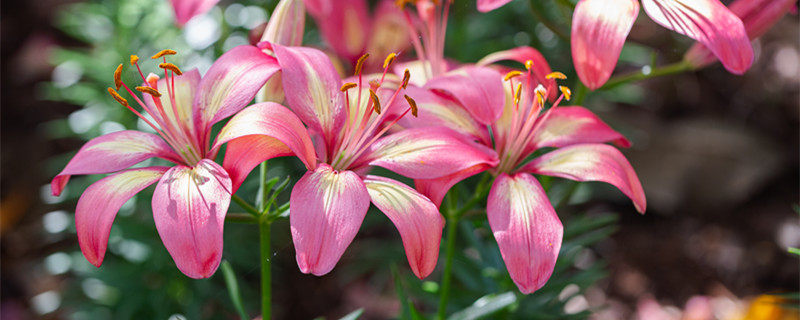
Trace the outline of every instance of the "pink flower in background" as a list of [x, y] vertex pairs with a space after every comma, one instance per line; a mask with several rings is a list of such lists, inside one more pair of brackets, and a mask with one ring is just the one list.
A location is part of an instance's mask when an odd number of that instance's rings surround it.
[[[426, 126], [445, 126], [457, 131], [496, 151], [500, 161], [496, 165], [482, 163], [441, 178], [415, 180], [418, 191], [430, 197], [438, 206], [449, 188], [469, 176], [488, 170], [496, 176], [487, 202], [487, 217], [510, 275], [521, 291], [528, 294], [542, 287], [552, 274], [562, 241], [563, 227], [541, 186], [532, 174], [548, 175], [580, 181], [603, 181], [615, 186], [631, 199], [639, 212], [645, 212], [646, 201], [638, 178], [625, 157], [615, 148], [603, 142], [612, 142], [623, 147], [630, 146], [629, 141], [609, 127], [590, 111], [580, 106], [558, 106], [564, 97], [569, 98], [569, 90], [561, 86], [562, 93], [547, 111], [543, 109], [549, 91], [537, 79], [537, 62], [527, 58], [541, 59], [526, 49], [516, 49], [491, 55], [480, 63], [487, 64], [503, 59], [524, 60], [528, 68], [527, 72], [512, 71], [507, 74], [505, 85], [501, 73], [487, 67], [468, 67], [459, 69], [431, 80], [423, 88], [409, 87], [408, 92], [417, 98], [421, 116], [419, 122], [401, 121], [402, 125], [409, 127]], [[557, 148], [531, 160], [527, 159], [540, 148]], [[548, 80], [564, 77], [559, 72], [543, 76]]]
[[[151, 184], [158, 182], [152, 200], [152, 209], [156, 226], [163, 243], [181, 271], [191, 278], [208, 278], [215, 272], [221, 260], [223, 245], [223, 227], [232, 192], [232, 181], [228, 172], [213, 161], [222, 143], [217, 143], [209, 148], [211, 126], [237, 112], [250, 102], [258, 89], [278, 68], [275, 59], [264, 55], [254, 47], [240, 45], [219, 58], [202, 79], [197, 69], [182, 73], [175, 65], [166, 62], [166, 55], [175, 54], [170, 50], [164, 50], [152, 58], [164, 60], [159, 66], [164, 69], [165, 78], [161, 79], [154, 74], [144, 77], [139, 68], [138, 57], [132, 56], [130, 61], [138, 69], [144, 83], [135, 89], [143, 93], [143, 101], [121, 80], [122, 64], [115, 73], [116, 90], [123, 86], [153, 121], [135, 109], [111, 87], [109, 91], [116, 100], [133, 112], [154, 129], [157, 134], [129, 130], [112, 133], [93, 139], [86, 143], [51, 183], [52, 193], [59, 196], [71, 175], [115, 173], [89, 186], [80, 197], [76, 210], [76, 227], [81, 250], [89, 262], [99, 267], [103, 262], [113, 221], [120, 207], [130, 198]], [[175, 163], [172, 167], [159, 166], [125, 169], [154, 156]], [[228, 124], [223, 131], [232, 130]]]
[[[573, 61], [579, 78], [589, 88], [593, 90], [602, 86], [609, 78], [615, 67], [623, 45], [638, 14], [639, 2], [635, 0], [580, 0], [576, 5], [573, 16], [571, 40]], [[753, 51], [741, 20], [717, 0], [696, 0], [690, 1], [668, 0], [642, 0], [642, 4], [649, 17], [662, 26], [696, 40], [705, 45], [720, 59], [727, 70], [736, 74], [741, 74], [748, 70], [753, 61]]]
[[[250, 170], [265, 159], [280, 154], [295, 154], [302, 159], [308, 171], [293, 188], [290, 200], [290, 222], [298, 266], [302, 272], [323, 275], [331, 271], [355, 236], [371, 202], [395, 224], [401, 236], [409, 263], [415, 275], [422, 279], [431, 273], [436, 264], [444, 221], [433, 203], [415, 190], [395, 180], [367, 174], [371, 166], [380, 166], [412, 179], [441, 177], [467, 168], [484, 164], [494, 165], [497, 161], [493, 151], [482, 148], [449, 129], [412, 129], [384, 136], [391, 126], [409, 113], [416, 115], [416, 105], [411, 98], [402, 94], [409, 78], [400, 81], [388, 81], [386, 72], [368, 81], [360, 75], [365, 57], [356, 64], [356, 77], [343, 83], [326, 54], [314, 49], [295, 47], [284, 47], [276, 44], [271, 46], [282, 69], [282, 78], [288, 105], [307, 126], [314, 140], [313, 146], [304, 138], [293, 147], [284, 140], [288, 137], [308, 137], [308, 132], [300, 125], [285, 126], [285, 119], [275, 117], [265, 108], [248, 108], [232, 118], [228, 125], [234, 128], [248, 128], [237, 133], [221, 132], [218, 143], [240, 137], [229, 142], [223, 167], [231, 173], [233, 188], [237, 188]], [[389, 56], [383, 65], [387, 70], [394, 55]], [[276, 141], [274, 132], [283, 132]]]
[[[734, 2], [729, 6], [729, 10], [741, 18], [748, 36], [750, 40], [760, 37], [784, 16], [788, 12], [796, 5], [796, 0], [739, 0]], [[691, 64], [694, 68], [701, 68], [715, 62], [717, 59], [712, 51], [702, 43], [695, 43], [687, 52], [684, 57], [684, 60]]]
[[510, 2], [512, 1], [510, 0], [477, 0], [477, 9], [481, 12], [488, 12], [496, 9], [501, 7]]
[[176, 24], [181, 27], [194, 17], [206, 13], [215, 5], [220, 1], [218, 0], [170, 0], [175, 14]]

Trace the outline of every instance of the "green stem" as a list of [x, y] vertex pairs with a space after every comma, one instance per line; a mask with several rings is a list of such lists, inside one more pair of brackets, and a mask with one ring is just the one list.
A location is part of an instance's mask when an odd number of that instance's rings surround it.
[[680, 73], [691, 70], [691, 66], [683, 60], [682, 61], [668, 65], [652, 69], [649, 73], [646, 74], [640, 71], [622, 75], [616, 76], [610, 79], [601, 89], [609, 89], [625, 83], [653, 78], [668, 75]]
[[238, 204], [246, 211], [255, 217], [259, 217], [260, 216], [260, 212], [255, 208], [244, 200], [242, 199], [238, 196], [234, 194], [233, 196], [232, 194], [232, 200]]
[[578, 106], [582, 105], [587, 95], [587, 88], [579, 79], [577, 82], [577, 87], [574, 95], [573, 96], [573, 105], [578, 105]]
[[261, 273], [262, 315], [262, 320], [267, 320], [271, 319], [271, 248], [270, 250], [271, 223], [268, 219], [262, 218], [259, 224], [260, 244]]
[[258, 223], [258, 222], [257, 218], [253, 217], [252, 214], [238, 213], [232, 213], [228, 212], [225, 218], [226, 222], [240, 223], [247, 224], [254, 224]]
[[569, 35], [564, 31], [557, 25], [545, 17], [545, 15], [541, 13], [542, 8], [538, 4], [539, 0], [530, 0], [530, 10], [533, 16], [546, 27], [556, 35], [562, 39], [562, 40], [569, 41]]
[[449, 296], [452, 279], [452, 266], [455, 248], [455, 241], [457, 228], [459, 217], [457, 216], [451, 216], [447, 223], [447, 233], [445, 255], [446, 253], [443, 279], [440, 294], [440, 299], [438, 308], [437, 319], [441, 320], [445, 319], [446, 313], [446, 309]]

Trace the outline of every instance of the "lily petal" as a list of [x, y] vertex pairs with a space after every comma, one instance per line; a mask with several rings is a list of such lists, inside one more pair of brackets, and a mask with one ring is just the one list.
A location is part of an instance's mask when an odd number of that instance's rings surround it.
[[[193, 116], [193, 103], [201, 78], [199, 71], [195, 69], [183, 72], [180, 76], [175, 75], [174, 80], [170, 79], [169, 88], [172, 88], [174, 94], [175, 110], [173, 110], [173, 101], [168, 97], [167, 90], [167, 78], [162, 78], [157, 83], [157, 90], [161, 90], [163, 94], [160, 98], [154, 98], [148, 94], [143, 94], [144, 101], [150, 110], [147, 112], [152, 116], [166, 121], [165, 122], [175, 124], [177, 128], [181, 128], [187, 130], [187, 134], [192, 136], [196, 135]], [[155, 100], [157, 99], [164, 111], [165, 119], [159, 112]]]
[[468, 111], [455, 101], [435, 94], [428, 90], [411, 85], [406, 88], [406, 92], [409, 96], [413, 97], [419, 110], [418, 117], [403, 117], [398, 122], [399, 125], [406, 128], [415, 128], [443, 126], [472, 137], [488, 145], [491, 141], [486, 127], [481, 125], [470, 115]]
[[550, 109], [549, 114], [544, 116], [543, 120], [536, 132], [532, 145], [533, 150], [543, 147], [562, 147], [575, 144], [598, 143], [611, 142], [621, 147], [630, 147], [631, 143], [621, 134], [610, 127], [589, 110], [579, 106], [566, 106]]
[[646, 202], [645, 195], [638, 177], [629, 162], [620, 151], [611, 146], [603, 144], [586, 144], [582, 145], [573, 145], [555, 150], [535, 159], [518, 171], [522, 171], [570, 179], [578, 181], [600, 181], [608, 183], [616, 187], [632, 200], [638, 212], [644, 213], [646, 209]]
[[177, 163], [181, 162], [180, 157], [157, 135], [138, 131], [128, 130], [108, 134], [92, 139], [83, 146], [67, 165], [51, 182], [51, 190], [54, 196], [60, 195], [67, 183], [71, 175], [88, 174], [98, 174], [114, 172], [127, 168], [137, 163], [153, 157], [159, 157]]
[[81, 196], [76, 207], [75, 216], [76, 229], [81, 250], [88, 261], [97, 267], [102, 264], [107, 247], [110, 231], [117, 213], [124, 203], [137, 193], [160, 179], [170, 167], [151, 167], [129, 170], [115, 174], [102, 179], [89, 186]]
[[291, 194], [290, 203], [291, 208], [290, 221], [292, 237], [296, 251], [296, 259], [301, 272], [321, 276], [331, 271], [354, 238], [365, 217], [370, 201], [366, 187], [359, 176], [351, 171], [336, 171], [326, 164], [322, 164], [313, 171], [308, 171], [296, 184]]
[[234, 192], [236, 191], [251, 170], [261, 162], [279, 156], [297, 155], [310, 171], [316, 167], [316, 158], [313, 143], [307, 131], [300, 120], [289, 110], [278, 104], [269, 102], [254, 105], [243, 110], [236, 115], [222, 128], [212, 149], [216, 150], [225, 143], [229, 143], [223, 164], [223, 166], [231, 178]]
[[195, 16], [203, 14], [210, 10], [215, 5], [220, 1], [218, 0], [170, 0], [174, 10], [177, 25], [182, 26], [184, 25]]
[[736, 74], [742, 74], [748, 70], [752, 64], [754, 56], [752, 47], [741, 19], [717, 0], [699, 0], [691, 1], [665, 0], [642, 0], [642, 4], [647, 14], [657, 23], [667, 28], [701, 42], [713, 52], [729, 72]]
[[368, 12], [367, 2], [364, 0], [337, 0], [328, 12], [323, 15], [314, 15], [315, 10], [309, 10], [316, 22], [322, 36], [339, 57], [343, 57], [346, 61], [354, 62], [363, 53], [370, 35], [371, 25], [367, 12]]
[[366, 162], [370, 165], [383, 167], [402, 175], [414, 179], [430, 179], [442, 177], [481, 164], [496, 165], [498, 161], [496, 153], [492, 150], [484, 146], [468, 140], [460, 134], [444, 127], [435, 127], [431, 128], [414, 128], [405, 130], [380, 139], [373, 144], [362, 162]]
[[303, 40], [305, 21], [305, 9], [302, 0], [281, 0], [275, 8], [269, 20], [260, 41], [267, 41], [271, 43], [276, 43], [281, 45], [294, 46], [300, 46]]
[[556, 79], [547, 79], [546, 76], [552, 72], [551, 68], [542, 54], [537, 50], [528, 46], [522, 46], [511, 49], [496, 52], [486, 56], [477, 62], [477, 66], [485, 66], [499, 61], [508, 60], [515, 61], [525, 65], [527, 61], [532, 61], [532, 66], [531, 70], [534, 76], [534, 78], [546, 88], [548, 92], [554, 92], [556, 84]]
[[601, 87], [609, 78], [617, 63], [621, 50], [639, 12], [639, 3], [635, 0], [582, 0], [577, 3], [573, 15], [571, 43], [572, 55], [576, 71], [582, 82], [589, 88], [593, 90]]
[[547, 196], [538, 181], [528, 173], [519, 173], [512, 176], [503, 173], [496, 178], [487, 200], [487, 217], [509, 274], [522, 293], [529, 294], [541, 288], [552, 275], [562, 242], [563, 234], [563, 227]]
[[314, 131], [323, 134], [326, 142], [330, 142], [344, 123], [345, 119], [344, 99], [340, 91], [341, 79], [327, 56], [319, 50], [299, 47], [285, 47], [278, 45], [272, 45], [281, 67], [284, 91], [292, 93], [286, 95], [286, 99], [292, 111], [296, 113], [298, 117]]
[[489, 125], [499, 118], [502, 113], [505, 100], [505, 95], [503, 87], [502, 75], [496, 71], [492, 69], [484, 67], [465, 67], [450, 72], [445, 75], [431, 79], [425, 86], [425, 88], [441, 92], [460, 102], [473, 116], [478, 122], [485, 125]]
[[477, 7], [480, 12], [487, 12], [492, 11], [503, 6], [511, 1], [512, 0], [478, 0], [477, 3]]
[[385, 214], [394, 223], [400, 234], [411, 269], [418, 278], [422, 279], [428, 276], [433, 270], [437, 262], [444, 221], [436, 206], [427, 198], [413, 189], [397, 181], [390, 179], [371, 175], [363, 179], [373, 204]]
[[471, 176], [489, 169], [493, 167], [493, 166], [487, 163], [481, 163], [449, 175], [434, 179], [418, 179], [414, 180], [416, 189], [431, 200], [439, 208], [444, 197], [451, 187], [463, 180]]
[[224, 169], [211, 160], [203, 159], [194, 168], [181, 165], [174, 167], [166, 172], [154, 191], [152, 206], [155, 224], [162, 241], [178, 267], [185, 275], [197, 279], [210, 277], [217, 269], [221, 260], [223, 245], [223, 234], [224, 220], [231, 200], [231, 181]]
[[254, 46], [244, 45], [233, 48], [221, 56], [211, 67], [200, 82], [198, 92], [194, 100], [195, 118], [196, 126], [204, 139], [213, 124], [236, 113], [252, 101], [258, 91], [275, 72], [280, 68], [275, 58], [268, 56]]
[[367, 60], [367, 70], [382, 70], [382, 65], [385, 60], [379, 59], [391, 53], [395, 53], [406, 52], [411, 45], [408, 37], [407, 24], [403, 12], [395, 5], [395, 1], [389, 0], [382, 0], [377, 4], [373, 15], [374, 17], [371, 35], [364, 51], [377, 58]]

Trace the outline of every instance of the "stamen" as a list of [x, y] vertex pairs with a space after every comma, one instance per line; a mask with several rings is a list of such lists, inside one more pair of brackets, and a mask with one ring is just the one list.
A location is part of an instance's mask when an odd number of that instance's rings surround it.
[[365, 61], [369, 56], [369, 55], [370, 54], [366, 53], [360, 57], [357, 61], [354, 74], [356, 75], [360, 75]]
[[150, 87], [139, 86], [134, 88], [136, 89], [136, 90], [141, 92], [149, 94], [157, 98], [160, 97], [161, 97], [162, 94], [155, 89]]
[[163, 69], [167, 69], [172, 71], [179, 76], [183, 74], [182, 73], [180, 69], [175, 65], [171, 63], [163, 63], [159, 64], [159, 67]]
[[509, 81], [511, 79], [522, 75], [523, 74], [522, 72], [517, 70], [513, 70], [513, 71], [508, 72], [504, 78], [505, 81]]
[[357, 84], [349, 82], [342, 85], [342, 87], [340, 89], [341, 92], [346, 92], [346, 91], [355, 87], [357, 87]]
[[525, 64], [526, 69], [530, 70], [533, 66], [533, 61], [531, 60], [527, 60], [526, 59]]
[[544, 107], [544, 103], [545, 97], [547, 93], [543, 86], [539, 85], [535, 90], [535, 93], [540, 107]]
[[116, 101], [124, 106], [128, 107], [129, 105], [127, 100], [123, 98], [113, 89], [109, 87], [108, 90], [109, 93]]
[[571, 96], [571, 92], [569, 88], [565, 86], [559, 86], [559, 88], [562, 93], [567, 100], [568, 101], [569, 101]]
[[518, 105], [520, 101], [521, 97], [522, 88], [522, 84], [520, 83], [518, 83], [515, 94], [514, 99], [515, 106], [516, 105]]
[[154, 59], [158, 59], [164, 56], [169, 55], [173, 55], [177, 54], [177, 52], [173, 50], [167, 49], [165, 49], [159, 52], [155, 55], [150, 58]]
[[406, 89], [410, 79], [410, 73], [408, 69], [405, 69], [404, 72], [403, 80], [402, 81], [402, 85], [401, 85], [403, 89]]
[[378, 98], [375, 92], [370, 87], [369, 91], [370, 97], [373, 103], [373, 108], [376, 113], [379, 114], [381, 113], [381, 106]]
[[369, 84], [371, 88], [377, 88], [381, 86], [381, 82], [380, 82], [376, 79], [372, 79], [374, 80], [371, 80], [367, 83]]
[[396, 54], [393, 52], [387, 56], [383, 65], [383, 67], [384, 69], [388, 67], [394, 60], [396, 58]]
[[418, 115], [418, 109], [416, 103], [412, 98], [407, 95], [404, 95], [404, 97], [407, 101], [411, 108], [411, 112], [414, 117], [417, 117]]
[[114, 80], [116, 88], [116, 90], [119, 90], [122, 84], [121, 73], [122, 75], [123, 65], [121, 64], [119, 64], [114, 73]]
[[130, 58], [130, 64], [132, 65], [136, 65], [138, 63], [139, 59], [140, 58], [136, 55], [131, 55]]
[[558, 79], [562, 80], [567, 79], [566, 75], [562, 74], [564, 73], [558, 72], [557, 71], [549, 74], [544, 78], [549, 79]]

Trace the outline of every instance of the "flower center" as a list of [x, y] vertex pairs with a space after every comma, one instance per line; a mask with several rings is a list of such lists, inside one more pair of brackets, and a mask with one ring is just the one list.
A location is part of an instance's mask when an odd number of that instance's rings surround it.
[[[116, 90], [108, 87], [108, 91], [117, 102], [126, 107], [156, 131], [174, 151], [178, 153], [186, 165], [193, 166], [206, 156], [205, 148], [201, 147], [194, 131], [190, 106], [178, 105], [184, 101], [176, 100], [175, 77], [182, 75], [182, 71], [175, 65], [167, 62], [166, 56], [176, 54], [175, 51], [166, 49], [151, 57], [155, 60], [161, 59], [163, 62], [159, 64], [159, 68], [164, 69], [165, 76], [166, 98], [158, 89], [159, 77], [152, 73], [145, 77], [139, 65], [139, 56], [131, 55], [130, 61], [131, 65], [135, 66], [144, 84], [133, 88], [137, 91], [149, 95], [148, 103], [143, 102], [122, 80], [123, 63], [119, 65], [114, 74]], [[152, 121], [135, 109], [117, 92], [122, 86], [140, 106], [142, 110], [151, 116]]]

